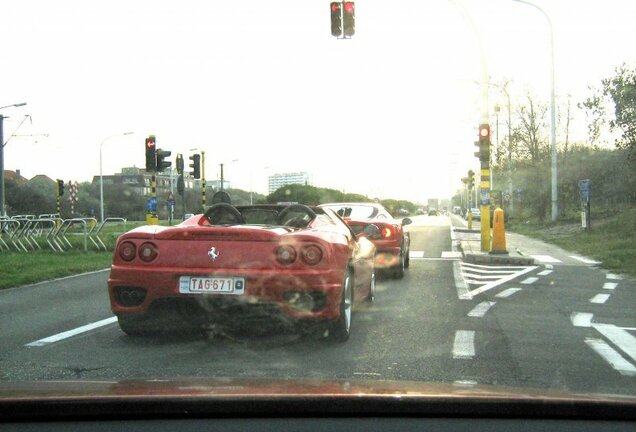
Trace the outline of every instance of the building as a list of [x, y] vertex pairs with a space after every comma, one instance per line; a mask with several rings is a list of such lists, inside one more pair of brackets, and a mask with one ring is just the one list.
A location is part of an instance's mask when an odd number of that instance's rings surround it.
[[308, 173], [304, 172], [297, 172], [295, 173], [281, 173], [270, 175], [268, 178], [268, 193], [272, 193], [281, 187], [293, 184], [310, 185], [310, 177]]

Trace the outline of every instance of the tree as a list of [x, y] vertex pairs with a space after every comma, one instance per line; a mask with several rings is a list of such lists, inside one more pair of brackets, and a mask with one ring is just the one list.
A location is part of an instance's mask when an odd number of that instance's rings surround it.
[[617, 148], [627, 150], [631, 160], [636, 162], [636, 69], [631, 69], [625, 63], [615, 69], [615, 76], [601, 80], [601, 89], [591, 88], [593, 94], [578, 106], [585, 109], [589, 119], [588, 132], [591, 141], [597, 144], [602, 134], [603, 126], [607, 126], [610, 132], [615, 134], [614, 142]]

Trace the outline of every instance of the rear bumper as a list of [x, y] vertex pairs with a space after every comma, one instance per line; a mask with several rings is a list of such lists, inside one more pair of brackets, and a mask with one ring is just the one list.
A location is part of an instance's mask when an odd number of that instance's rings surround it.
[[[203, 314], [219, 314], [220, 311], [265, 309], [269, 313], [276, 313], [293, 320], [332, 320], [338, 318], [341, 299], [341, 291], [344, 272], [335, 270], [292, 270], [283, 272], [271, 270], [217, 270], [211, 275], [209, 269], [197, 270], [170, 269], [137, 267], [112, 266], [108, 284], [111, 309], [116, 315], [127, 314], [140, 314], [148, 312], [153, 304], [162, 304], [189, 305]], [[241, 277], [245, 279], [244, 293], [240, 295], [218, 294], [185, 294], [179, 292], [179, 280], [181, 276], [218, 276]], [[123, 287], [140, 288], [145, 292], [145, 296], [140, 304], [132, 306], [123, 305], [115, 292]], [[300, 304], [294, 303], [300, 294], [310, 301]]]

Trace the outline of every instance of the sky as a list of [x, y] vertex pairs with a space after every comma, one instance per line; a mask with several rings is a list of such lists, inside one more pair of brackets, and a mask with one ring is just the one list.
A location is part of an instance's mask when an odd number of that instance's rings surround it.
[[[506, 82], [513, 106], [523, 103], [527, 94], [547, 105], [550, 86], [549, 28], [543, 15], [533, 7], [511, 0], [356, 1], [356, 35], [348, 41], [330, 35], [329, 0], [270, 3], [260, 0], [222, 1], [63, 1], [3, 0], [0, 18], [0, 107], [26, 101], [25, 107], [3, 109], [5, 141], [5, 169], [19, 169], [26, 178], [39, 174], [81, 182], [99, 174], [100, 146], [104, 175], [119, 172], [122, 167], [144, 166], [144, 137], [155, 134], [157, 147], [188, 156], [196, 149], [206, 151], [206, 179], [217, 179], [221, 162], [231, 186], [265, 193], [269, 173], [307, 171], [316, 185], [383, 198], [407, 199], [422, 202], [431, 197], [450, 197], [469, 168], [478, 168], [474, 144], [480, 119], [489, 118], [493, 131], [497, 121], [493, 106], [500, 104], [499, 129], [505, 137], [506, 100], [497, 86]], [[564, 107], [569, 97], [574, 109], [569, 140], [586, 140], [586, 122], [575, 104], [589, 96], [588, 85], [597, 86], [623, 62], [635, 67], [636, 1], [535, 0], [550, 17], [553, 24], [557, 105]], [[487, 75], [491, 89], [485, 95], [479, 83]]]

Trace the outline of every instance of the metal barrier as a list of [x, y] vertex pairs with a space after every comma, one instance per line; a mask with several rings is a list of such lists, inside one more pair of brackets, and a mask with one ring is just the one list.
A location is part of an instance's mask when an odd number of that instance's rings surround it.
[[19, 252], [26, 252], [43, 249], [47, 247], [54, 252], [63, 252], [74, 248], [74, 244], [68, 239], [72, 236], [82, 237], [82, 243], [84, 251], [88, 251], [90, 243], [97, 251], [108, 251], [108, 248], [100, 236], [104, 227], [108, 224], [122, 224], [125, 232], [127, 222], [126, 218], [108, 218], [99, 224], [95, 218], [82, 218], [62, 219], [56, 214], [44, 214], [37, 217], [33, 215], [20, 215], [9, 218], [5, 217], [0, 217], [0, 252], [14, 249]]

